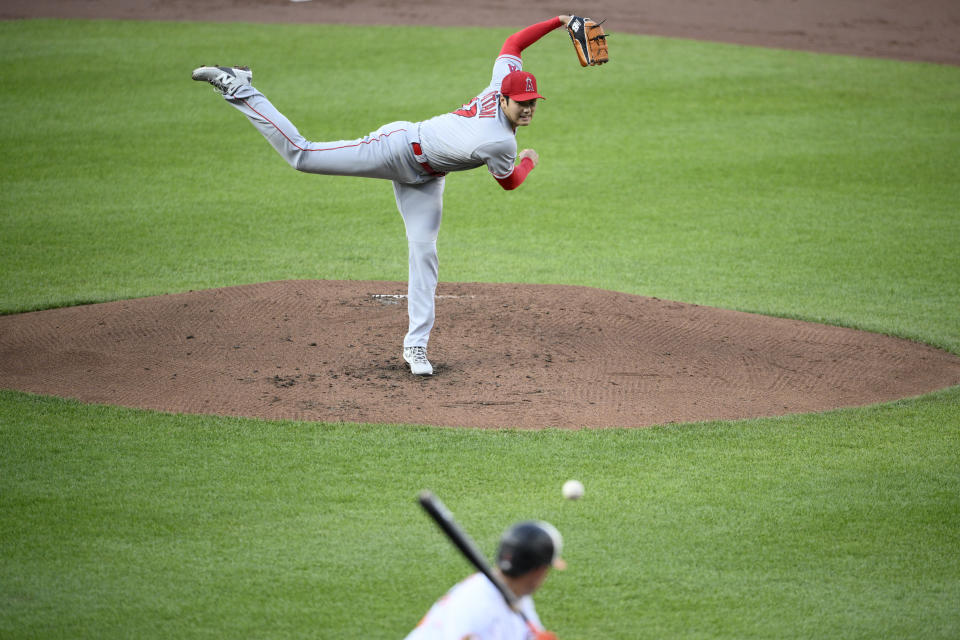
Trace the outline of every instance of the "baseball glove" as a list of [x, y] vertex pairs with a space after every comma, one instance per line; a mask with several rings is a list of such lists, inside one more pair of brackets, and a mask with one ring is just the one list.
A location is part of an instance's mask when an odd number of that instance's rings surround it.
[[583, 67], [603, 64], [609, 61], [606, 39], [606, 35], [601, 23], [596, 22], [589, 18], [584, 18], [577, 16], [572, 16], [568, 24], [567, 29], [572, 41], [580, 63]]

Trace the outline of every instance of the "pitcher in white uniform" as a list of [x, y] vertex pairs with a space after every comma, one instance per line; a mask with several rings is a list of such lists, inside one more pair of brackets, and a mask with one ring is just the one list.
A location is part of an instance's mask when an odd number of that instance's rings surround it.
[[516, 189], [540, 160], [533, 149], [524, 149], [517, 155], [516, 128], [530, 124], [539, 98], [535, 76], [522, 70], [521, 52], [552, 30], [567, 25], [571, 16], [561, 15], [518, 31], [506, 39], [495, 62], [490, 84], [471, 101], [454, 111], [420, 122], [394, 121], [359, 139], [324, 142], [309, 142], [252, 84], [252, 71], [245, 67], [204, 66], [193, 70], [192, 79], [209, 82], [246, 117], [293, 168], [309, 173], [386, 179], [392, 181], [397, 205], [405, 225], [409, 259], [407, 304], [409, 321], [401, 353], [415, 375], [433, 375], [433, 368], [427, 357], [427, 346], [435, 318], [435, 292], [438, 281], [437, 239], [442, 215], [442, 200], [446, 173], [486, 166], [496, 181], [506, 190]]

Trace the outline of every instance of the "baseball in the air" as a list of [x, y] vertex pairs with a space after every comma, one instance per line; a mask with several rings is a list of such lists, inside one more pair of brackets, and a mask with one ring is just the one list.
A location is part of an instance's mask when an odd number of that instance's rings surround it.
[[569, 480], [562, 486], [562, 493], [563, 497], [569, 500], [576, 500], [582, 497], [584, 493], [584, 486], [579, 480]]

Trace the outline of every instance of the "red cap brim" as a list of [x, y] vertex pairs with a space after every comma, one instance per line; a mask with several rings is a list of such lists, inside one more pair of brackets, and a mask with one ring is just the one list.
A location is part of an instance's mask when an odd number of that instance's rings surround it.
[[512, 98], [514, 101], [521, 102], [527, 101], [533, 99], [546, 99], [538, 93], [520, 93], [522, 94], [509, 95], [508, 97]]

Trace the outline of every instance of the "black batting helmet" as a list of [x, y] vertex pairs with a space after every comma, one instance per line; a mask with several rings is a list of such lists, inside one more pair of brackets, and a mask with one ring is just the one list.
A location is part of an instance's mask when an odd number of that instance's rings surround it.
[[524, 521], [511, 526], [501, 537], [496, 559], [497, 566], [503, 574], [513, 577], [519, 576], [546, 565], [561, 569], [565, 568], [565, 563], [560, 556], [562, 549], [562, 537], [558, 530], [549, 523], [541, 521]]

